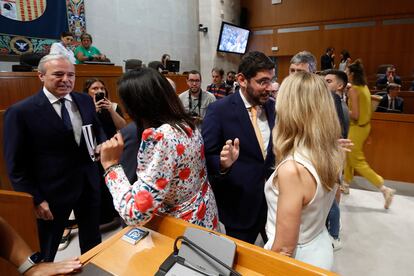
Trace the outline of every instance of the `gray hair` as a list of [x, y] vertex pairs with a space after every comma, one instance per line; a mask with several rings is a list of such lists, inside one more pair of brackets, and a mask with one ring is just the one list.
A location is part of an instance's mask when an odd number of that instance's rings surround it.
[[310, 73], [314, 73], [316, 70], [316, 65], [317, 65], [315, 56], [311, 53], [307, 51], [301, 51], [292, 57], [290, 64], [301, 64], [299, 63], [307, 64], [309, 65], [309, 69]]
[[67, 61], [72, 64], [72, 63], [67, 56], [60, 54], [49, 54], [42, 57], [42, 58], [39, 63], [38, 67], [38, 71], [41, 73], [45, 74], [46, 73], [45, 64], [53, 60], [58, 60], [62, 59]]

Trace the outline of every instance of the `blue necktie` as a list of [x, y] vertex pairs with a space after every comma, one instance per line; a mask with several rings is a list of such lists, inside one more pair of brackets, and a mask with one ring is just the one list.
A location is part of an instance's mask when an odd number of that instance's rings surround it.
[[59, 100], [61, 104], [61, 117], [63, 121], [64, 125], [67, 130], [71, 130], [73, 129], [69, 114], [67, 109], [65, 105], [65, 98], [64, 98], [59, 99]]

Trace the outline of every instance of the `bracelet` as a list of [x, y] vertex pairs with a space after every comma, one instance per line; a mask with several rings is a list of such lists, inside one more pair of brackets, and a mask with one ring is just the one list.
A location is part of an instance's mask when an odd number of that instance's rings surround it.
[[121, 164], [117, 163], [118, 164], [114, 164], [110, 166], [105, 170], [104, 177], [105, 178], [108, 173], [114, 169], [118, 167], [122, 167]]

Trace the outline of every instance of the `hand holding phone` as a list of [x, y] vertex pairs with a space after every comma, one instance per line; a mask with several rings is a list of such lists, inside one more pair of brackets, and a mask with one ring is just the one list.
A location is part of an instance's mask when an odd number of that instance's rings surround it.
[[105, 97], [105, 93], [103, 92], [99, 92], [95, 94], [95, 102], [98, 102], [104, 99]]

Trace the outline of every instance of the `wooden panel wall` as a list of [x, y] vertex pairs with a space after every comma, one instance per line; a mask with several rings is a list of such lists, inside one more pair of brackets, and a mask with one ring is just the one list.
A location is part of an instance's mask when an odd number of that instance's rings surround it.
[[282, 0], [280, 4], [272, 5], [270, 0], [241, 0], [241, 7], [248, 9], [248, 23], [250, 27], [259, 28], [282, 25], [302, 24], [329, 21], [335, 21], [353, 19], [358, 19], [370, 17], [393, 17], [397, 15], [414, 13], [414, 6], [412, 0], [400, 0], [396, 1], [380, 0], [367, 0], [363, 1], [359, 0], [336, 1], [328, 0]]
[[[249, 49], [262, 51], [269, 55], [281, 57], [292, 56], [299, 51], [304, 50], [311, 51], [320, 63], [320, 57], [328, 46], [333, 46], [336, 50], [336, 63], [338, 63], [340, 51], [345, 48], [350, 52], [352, 59], [362, 58], [368, 76], [375, 75], [378, 65], [391, 63], [397, 65], [397, 74], [406, 79], [412, 79], [414, 64], [414, 35], [414, 24], [383, 25], [383, 19], [414, 18], [414, 6], [411, 0], [398, 1], [398, 3], [386, 1], [361, 1], [351, 0], [346, 2], [322, 0], [305, 1], [301, 0], [282, 0], [282, 4], [276, 5], [271, 5], [271, 1], [265, 0], [242, 0], [242, 6], [248, 10], [249, 26], [252, 30], [273, 30], [273, 35], [257, 35], [253, 33]], [[358, 27], [329, 30], [325, 30], [324, 25], [329, 24], [362, 22], [374, 21], [376, 26], [368, 27]], [[282, 33], [276, 33], [279, 28], [300, 27], [305, 26], [319, 26], [319, 30], [313, 31]], [[276, 46], [280, 49], [275, 52], [270, 51], [272, 46]], [[279, 78], [286, 77], [282, 73]]]

